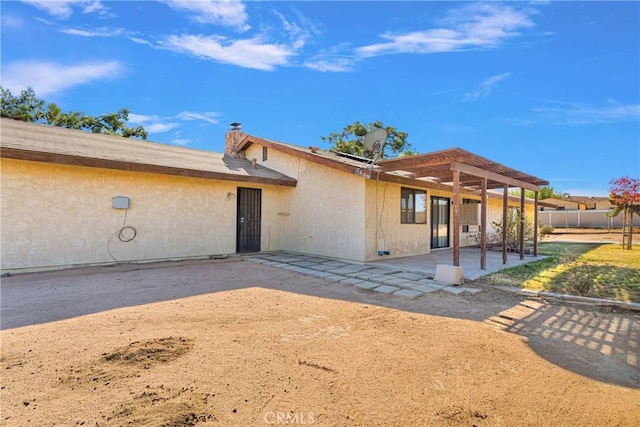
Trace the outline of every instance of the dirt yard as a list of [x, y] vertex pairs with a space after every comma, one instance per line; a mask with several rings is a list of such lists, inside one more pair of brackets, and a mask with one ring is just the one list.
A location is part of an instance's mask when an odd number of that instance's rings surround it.
[[3, 329], [1, 333], [1, 420], [6, 426], [181, 426], [208, 425], [241, 426], [295, 425], [352, 426], [559, 426], [636, 426], [640, 417], [640, 375], [638, 364], [640, 317], [637, 313], [593, 309], [521, 297], [489, 288], [474, 296], [452, 296], [439, 291], [413, 300], [379, 294], [234, 258], [229, 260], [170, 263], [20, 275], [3, 280]]

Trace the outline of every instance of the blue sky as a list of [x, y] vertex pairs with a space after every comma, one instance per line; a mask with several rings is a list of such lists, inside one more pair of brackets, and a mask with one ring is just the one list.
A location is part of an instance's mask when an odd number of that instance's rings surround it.
[[554, 189], [576, 195], [607, 195], [610, 180], [625, 175], [640, 178], [640, 1], [612, 2], [506, 2], [240, 1], [101, 1], [2, 1], [1, 84], [16, 94], [30, 85], [39, 97], [58, 104], [64, 111], [81, 111], [95, 116], [128, 107], [132, 125], [142, 124], [150, 133], [148, 140], [222, 152], [229, 124], [238, 121], [249, 134], [298, 145], [327, 147], [320, 138], [351, 123], [379, 121], [408, 133], [413, 150], [423, 153], [457, 146], [550, 181]]

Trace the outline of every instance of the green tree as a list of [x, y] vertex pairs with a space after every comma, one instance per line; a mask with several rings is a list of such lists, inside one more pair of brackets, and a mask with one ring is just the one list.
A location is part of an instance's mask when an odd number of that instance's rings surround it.
[[126, 124], [129, 114], [129, 109], [124, 108], [116, 112], [102, 115], [97, 118], [98, 126], [99, 131], [95, 133], [103, 133], [111, 135], [119, 135], [128, 138], [135, 137], [143, 139], [146, 139], [148, 135], [146, 131], [141, 125], [134, 128], [127, 127]]
[[398, 156], [399, 157], [403, 157], [414, 156], [420, 154], [416, 151], [411, 149], [409, 150], [405, 150], [399, 153]]
[[562, 194], [558, 192], [557, 193], [553, 187], [546, 186], [542, 186], [544, 187], [540, 187], [539, 194], [539, 198], [540, 200], [550, 198], [561, 198]]
[[[540, 188], [538, 195], [539, 200], [555, 197], [556, 198], [560, 198], [563, 196], [558, 193], [551, 187], [544, 186]], [[531, 199], [535, 198], [535, 192], [531, 190], [525, 190], [525, 197]], [[509, 190], [509, 194], [520, 196], [520, 189]]]
[[373, 158], [374, 154], [367, 151], [363, 144], [364, 138], [367, 133], [377, 128], [381, 128], [386, 130], [388, 134], [384, 148], [380, 158], [385, 158], [392, 154], [399, 153], [410, 150], [411, 146], [407, 140], [408, 134], [402, 131], [398, 131], [395, 127], [389, 126], [384, 126], [379, 120], [372, 123], [364, 124], [357, 121], [355, 123], [345, 126], [341, 132], [334, 132], [320, 138], [332, 145], [334, 151], [342, 152], [367, 158]]
[[11, 91], [0, 86], [1, 97], [0, 104], [0, 117], [5, 117], [20, 121], [35, 122], [42, 120], [44, 117], [44, 101], [37, 98], [33, 89], [29, 87], [21, 92], [19, 96], [14, 96]]
[[0, 86], [2, 96], [0, 116], [23, 121], [44, 123], [49, 125], [104, 134], [120, 136], [127, 138], [134, 138], [147, 139], [148, 133], [142, 126], [130, 127], [126, 125], [129, 115], [129, 109], [123, 108], [117, 112], [105, 114], [97, 117], [86, 115], [80, 112], [64, 112], [54, 103], [48, 104], [45, 110], [45, 102], [37, 98], [31, 86], [22, 92], [17, 98], [10, 91]]
[[81, 113], [75, 112], [63, 113], [59, 107], [54, 103], [50, 103], [45, 114], [45, 119], [48, 125], [81, 130], [83, 127], [82, 119], [84, 115]]

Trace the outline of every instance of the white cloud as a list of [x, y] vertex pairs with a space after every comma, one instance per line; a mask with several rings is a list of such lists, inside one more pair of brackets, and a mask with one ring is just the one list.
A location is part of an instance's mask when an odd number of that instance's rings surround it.
[[193, 19], [197, 22], [209, 24], [218, 24], [237, 29], [241, 31], [248, 31], [251, 27], [247, 24], [248, 18], [244, 5], [241, 1], [231, 0], [216, 0], [198, 1], [179, 0], [175, 1], [166, 1], [165, 3], [175, 10], [185, 10], [194, 13]]
[[142, 115], [130, 113], [128, 122], [132, 124], [138, 125], [142, 125], [150, 134], [155, 134], [167, 132], [179, 126], [179, 124], [174, 122], [167, 122], [166, 119], [160, 117], [156, 115], [150, 116], [146, 115]]
[[[271, 11], [279, 19], [279, 25], [272, 26], [266, 23], [263, 24], [259, 34], [240, 39], [217, 35], [190, 34], [168, 35], [156, 46], [159, 48], [169, 49], [179, 53], [191, 55], [201, 58], [258, 70], [271, 71], [277, 67], [290, 65], [290, 59], [296, 55], [305, 46], [311, 35], [317, 32], [310, 21], [300, 13], [294, 10], [299, 22], [290, 21], [282, 14], [277, 11]], [[231, 16], [242, 16], [241, 22], [245, 22], [248, 18], [242, 3], [233, 1], [203, 2], [180, 1], [168, 3], [171, 7], [202, 11], [213, 9], [227, 20]], [[235, 11], [233, 15], [228, 11], [241, 6], [241, 10]], [[220, 17], [214, 14], [216, 18], [210, 18], [213, 22]], [[247, 30], [251, 27], [245, 26], [242, 30]], [[208, 16], [212, 14], [206, 14], [199, 17]]]
[[221, 113], [215, 112], [205, 112], [201, 113], [195, 112], [189, 112], [185, 111], [180, 113], [176, 115], [176, 118], [184, 120], [199, 120], [207, 122], [211, 124], [220, 125], [220, 119]]
[[303, 63], [304, 67], [314, 70], [324, 72], [348, 72], [353, 70], [357, 59], [352, 56], [345, 55], [341, 52], [345, 51], [349, 48], [349, 44], [344, 43], [321, 51]]
[[465, 102], [478, 100], [476, 99], [487, 97], [491, 93], [498, 83], [510, 77], [512, 73], [505, 73], [496, 75], [489, 78], [480, 83], [478, 87], [474, 91], [466, 93], [463, 99]]
[[107, 10], [105, 6], [99, 1], [75, 0], [58, 0], [54, 1], [50, 0], [23, 0], [23, 2], [31, 5], [39, 9], [43, 10], [50, 15], [56, 18], [63, 19], [69, 18], [74, 13], [74, 7], [80, 8], [82, 13], [90, 13], [105, 14]]
[[65, 28], [58, 30], [61, 33], [76, 36], [89, 38], [100, 37], [124, 37], [137, 44], [145, 45], [156, 48], [151, 42], [142, 38], [138, 32], [129, 31], [123, 28], [118, 28], [100, 27], [89, 29], [90, 30], [75, 28]]
[[174, 136], [170, 141], [171, 144], [183, 146], [187, 145], [192, 142], [192, 140], [178, 136]]
[[142, 38], [133, 36], [131, 36], [127, 37], [133, 42], [139, 44], [146, 45], [154, 47], [152, 43]]
[[113, 28], [102, 27], [89, 30], [77, 29], [69, 28], [60, 30], [59, 32], [70, 35], [85, 37], [116, 37], [126, 35], [127, 31], [121, 28]]
[[458, 51], [473, 49], [488, 49], [497, 47], [506, 39], [519, 35], [518, 29], [534, 26], [529, 17], [530, 11], [525, 11], [501, 4], [492, 3], [490, 4], [472, 4], [456, 9], [451, 10], [446, 17], [439, 22], [441, 27], [405, 33], [385, 33], [381, 35], [385, 42], [361, 47], [356, 50], [361, 57], [369, 57], [388, 54], [405, 53], [414, 53], [423, 54]]
[[173, 135], [170, 140], [170, 144], [180, 145], [182, 146], [187, 145], [193, 141], [191, 139], [185, 138], [182, 136], [182, 132], [181, 130], [177, 130]]
[[263, 42], [260, 37], [238, 40], [228, 40], [221, 36], [182, 35], [184, 36], [170, 35], [165, 41], [164, 47], [182, 53], [190, 54], [200, 58], [213, 60], [243, 67], [267, 71], [271, 71], [277, 66], [286, 65], [289, 58], [295, 54], [295, 48], [282, 44], [273, 44]]
[[301, 26], [294, 22], [287, 20], [284, 15], [276, 11], [272, 12], [279, 18], [282, 24], [282, 27], [290, 39], [292, 44], [293, 48], [298, 49], [303, 48], [312, 33], [317, 34], [318, 32], [310, 21], [303, 15], [300, 12], [296, 11], [297, 16], [304, 26]]
[[15, 92], [19, 92], [27, 87], [31, 86], [40, 98], [82, 84], [88, 83], [92, 81], [118, 77], [125, 70], [119, 61], [94, 62], [71, 65], [66, 65], [50, 62], [27, 61], [29, 62], [17, 62], [5, 65], [3, 72], [3, 86]]
[[640, 119], [640, 104], [621, 104], [612, 100], [608, 100], [606, 104], [598, 106], [592, 106], [580, 103], [569, 103], [551, 100], [546, 102], [554, 105], [550, 107], [537, 107], [532, 110], [539, 115], [541, 119], [553, 124], [586, 125], [593, 124], [597, 124]]
[[322, 59], [317, 58], [307, 61], [303, 64], [305, 67], [316, 71], [327, 72], [348, 72], [353, 70], [353, 60], [346, 58], [332, 58]]
[[180, 121], [200, 121], [216, 125], [220, 125], [219, 120], [221, 113], [215, 112], [186, 112], [181, 112], [174, 116], [166, 117], [155, 115], [146, 115], [130, 113], [128, 123], [135, 125], [141, 125], [147, 130], [149, 134], [160, 134], [175, 130], [174, 134], [170, 138], [170, 143], [178, 145], [187, 145], [192, 140], [182, 137], [182, 133]]
[[151, 134], [165, 133], [175, 128], [180, 125], [177, 123], [151, 123], [142, 126]]

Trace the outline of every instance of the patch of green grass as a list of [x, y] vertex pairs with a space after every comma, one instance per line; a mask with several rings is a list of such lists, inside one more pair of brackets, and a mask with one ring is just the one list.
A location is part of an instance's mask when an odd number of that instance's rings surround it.
[[[640, 246], [635, 246], [631, 251], [622, 249], [621, 244], [566, 243], [549, 242], [540, 244], [539, 253], [547, 258], [523, 265], [502, 270], [484, 277], [483, 280], [496, 284], [520, 287], [527, 289], [569, 294], [580, 294], [595, 297], [626, 301], [640, 302]], [[575, 283], [580, 280], [588, 282], [587, 290], [578, 288]]]
[[539, 255], [552, 256], [556, 257], [561, 256], [569, 252], [573, 253], [577, 255], [581, 255], [598, 248], [604, 244], [598, 243], [573, 243], [551, 242], [543, 242], [539, 244]]

